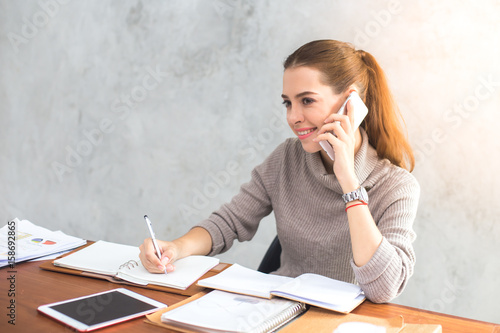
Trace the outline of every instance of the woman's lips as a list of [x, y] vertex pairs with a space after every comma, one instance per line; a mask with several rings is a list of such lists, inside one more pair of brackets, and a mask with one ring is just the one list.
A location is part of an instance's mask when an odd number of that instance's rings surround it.
[[305, 128], [297, 129], [296, 131], [299, 139], [301, 140], [305, 139], [313, 134], [317, 128], [315, 127], [311, 128]]

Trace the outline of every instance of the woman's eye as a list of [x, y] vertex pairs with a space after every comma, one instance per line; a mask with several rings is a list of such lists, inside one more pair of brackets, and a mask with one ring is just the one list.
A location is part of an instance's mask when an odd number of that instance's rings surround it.
[[304, 105], [308, 105], [314, 102], [314, 100], [310, 98], [306, 98], [308, 97], [304, 98], [303, 98], [302, 102]]
[[290, 107], [291, 103], [289, 102], [291, 101], [285, 100], [282, 102], [283, 106], [284, 104], [286, 108]]

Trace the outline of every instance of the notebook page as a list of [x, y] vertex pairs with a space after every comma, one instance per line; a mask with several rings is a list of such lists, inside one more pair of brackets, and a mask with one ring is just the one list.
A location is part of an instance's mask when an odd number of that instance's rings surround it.
[[186, 289], [198, 279], [215, 266], [219, 264], [219, 259], [213, 257], [203, 256], [189, 256], [175, 261], [175, 271], [165, 274], [164, 273], [156, 274], [148, 272], [139, 261], [137, 262], [138, 266], [133, 267], [130, 265], [119, 270], [117, 277], [121, 278], [130, 282], [147, 284], [149, 283], [162, 286], [171, 287], [179, 289]]
[[81, 250], [60, 259], [54, 260], [54, 265], [69, 268], [90, 272], [108, 275], [115, 275], [121, 265], [130, 260], [134, 260], [139, 261], [139, 253], [140, 251], [138, 247], [108, 242], [101, 240]]
[[270, 291], [287, 282], [293, 280], [293, 278], [276, 275], [267, 274], [251, 269], [242, 266], [237, 264], [234, 264], [222, 272], [212, 277], [198, 281], [199, 286], [229, 291], [260, 297], [271, 298]]
[[271, 291], [273, 295], [290, 298], [323, 307], [336, 308], [344, 308], [352, 303], [363, 292], [359, 286], [349, 283], [328, 278], [320, 275], [307, 273], [303, 274], [291, 281]]

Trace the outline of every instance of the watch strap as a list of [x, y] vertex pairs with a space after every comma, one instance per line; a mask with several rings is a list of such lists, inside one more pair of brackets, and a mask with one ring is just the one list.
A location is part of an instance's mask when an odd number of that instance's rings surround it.
[[358, 200], [364, 202], [364, 203], [368, 203], [368, 197], [365, 189], [361, 186], [360, 187], [353, 191], [342, 195], [343, 199], [346, 204], [350, 202]]

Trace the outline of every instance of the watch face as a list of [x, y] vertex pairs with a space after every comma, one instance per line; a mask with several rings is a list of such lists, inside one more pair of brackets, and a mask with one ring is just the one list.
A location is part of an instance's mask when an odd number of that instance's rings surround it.
[[363, 202], [368, 203], [368, 195], [365, 188], [364, 187], [360, 187], [361, 193], [361, 197], [362, 201], [365, 201]]

